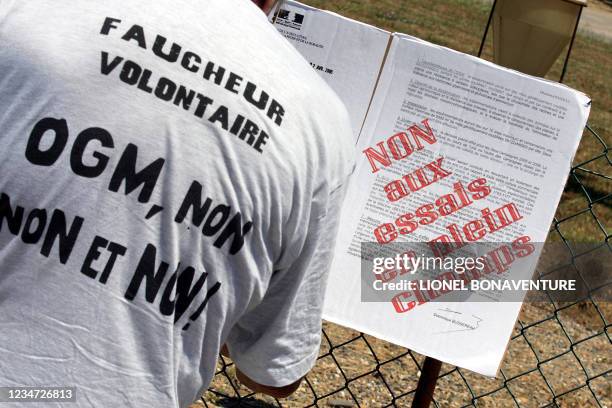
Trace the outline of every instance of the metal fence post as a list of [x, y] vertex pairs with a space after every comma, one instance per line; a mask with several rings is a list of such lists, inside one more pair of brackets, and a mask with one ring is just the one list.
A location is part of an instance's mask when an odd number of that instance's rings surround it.
[[436, 387], [438, 376], [441, 370], [442, 362], [430, 357], [426, 357], [424, 363], [411, 407], [414, 408], [428, 408], [433, 400], [433, 395]]

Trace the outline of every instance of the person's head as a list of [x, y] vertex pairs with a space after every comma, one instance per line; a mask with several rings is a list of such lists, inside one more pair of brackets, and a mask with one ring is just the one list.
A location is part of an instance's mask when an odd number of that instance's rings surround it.
[[275, 4], [276, 4], [277, 0], [252, 0], [254, 3], [264, 11], [264, 13], [268, 14]]

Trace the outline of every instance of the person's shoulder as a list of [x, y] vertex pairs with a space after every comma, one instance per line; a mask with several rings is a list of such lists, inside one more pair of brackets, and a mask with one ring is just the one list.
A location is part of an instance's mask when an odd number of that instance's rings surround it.
[[293, 137], [283, 137], [288, 149], [302, 152], [301, 157], [310, 156], [326, 162], [329, 168], [337, 168], [340, 173], [346, 172], [345, 163], [351, 168], [354, 155], [354, 141], [348, 113], [343, 103], [337, 95], [294, 46], [285, 38], [259, 9], [248, 0], [214, 0], [220, 9], [219, 14], [229, 14], [233, 11], [232, 18], [221, 30], [227, 37], [224, 42], [234, 44], [238, 51], [233, 62], [240, 65], [239, 70], [246, 73], [282, 104], [285, 111], [281, 131]]

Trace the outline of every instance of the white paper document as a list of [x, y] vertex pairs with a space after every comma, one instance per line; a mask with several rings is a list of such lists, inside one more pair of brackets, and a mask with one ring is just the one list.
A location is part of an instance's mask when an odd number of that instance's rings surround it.
[[390, 38], [390, 33], [372, 26], [345, 18], [340, 15], [311, 7], [292, 1], [283, 1], [274, 14], [274, 25], [297, 49], [338, 95], [345, 105], [349, 113], [353, 130], [356, 137], [361, 129]]
[[[423, 256], [439, 256], [466, 249], [474, 243], [486, 266], [480, 274], [511, 279], [529, 279], [535, 267], [541, 247], [546, 238], [589, 113], [590, 101], [587, 96], [568, 87], [506, 69], [480, 59], [401, 34], [393, 34], [389, 49], [383, 38], [371, 47], [379, 50], [373, 56], [368, 78], [361, 87], [362, 76], [335, 82], [335, 90], [346, 98], [348, 109], [364, 123], [357, 142], [357, 167], [352, 177], [342, 213], [335, 257], [328, 283], [324, 313], [325, 319], [361, 331], [443, 361], [489, 376], [496, 376], [521, 306], [522, 297], [505, 302], [498, 295], [464, 291], [458, 301], [445, 301], [454, 292], [408, 289], [381, 301], [364, 301], [362, 268], [364, 243], [371, 243], [380, 252], [404, 242], [423, 243]], [[312, 18], [304, 34], [309, 40], [321, 44], [321, 63], [333, 65], [334, 72], [353, 75], [354, 62], [344, 58], [358, 47], [369, 48], [350, 38], [361, 29], [362, 24], [325, 12], [325, 18], [337, 20], [318, 27], [323, 18]], [[322, 12], [291, 3], [291, 10], [305, 10], [302, 24], [307, 24], [311, 16]], [[316, 59], [311, 47], [299, 47], [308, 59]], [[362, 102], [371, 98], [366, 92], [376, 84], [369, 109]], [[379, 78], [376, 68], [386, 51]], [[352, 104], [357, 98], [361, 100], [356, 109]], [[290, 29], [281, 25], [283, 35]], [[396, 273], [389, 281], [400, 278]]]

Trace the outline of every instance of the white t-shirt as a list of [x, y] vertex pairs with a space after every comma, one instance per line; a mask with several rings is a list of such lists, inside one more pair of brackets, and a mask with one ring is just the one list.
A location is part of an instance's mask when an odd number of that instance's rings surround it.
[[322, 300], [345, 182], [353, 167], [353, 145], [345, 108], [307, 63], [248, 0], [126, 1], [0, 0], [0, 370], [0, 386], [75, 386], [77, 404], [36, 403], [28, 406], [186, 407], [205, 390], [213, 376], [219, 348], [226, 342], [239, 368], [256, 382], [276, 387], [292, 383], [309, 371], [318, 354]]

